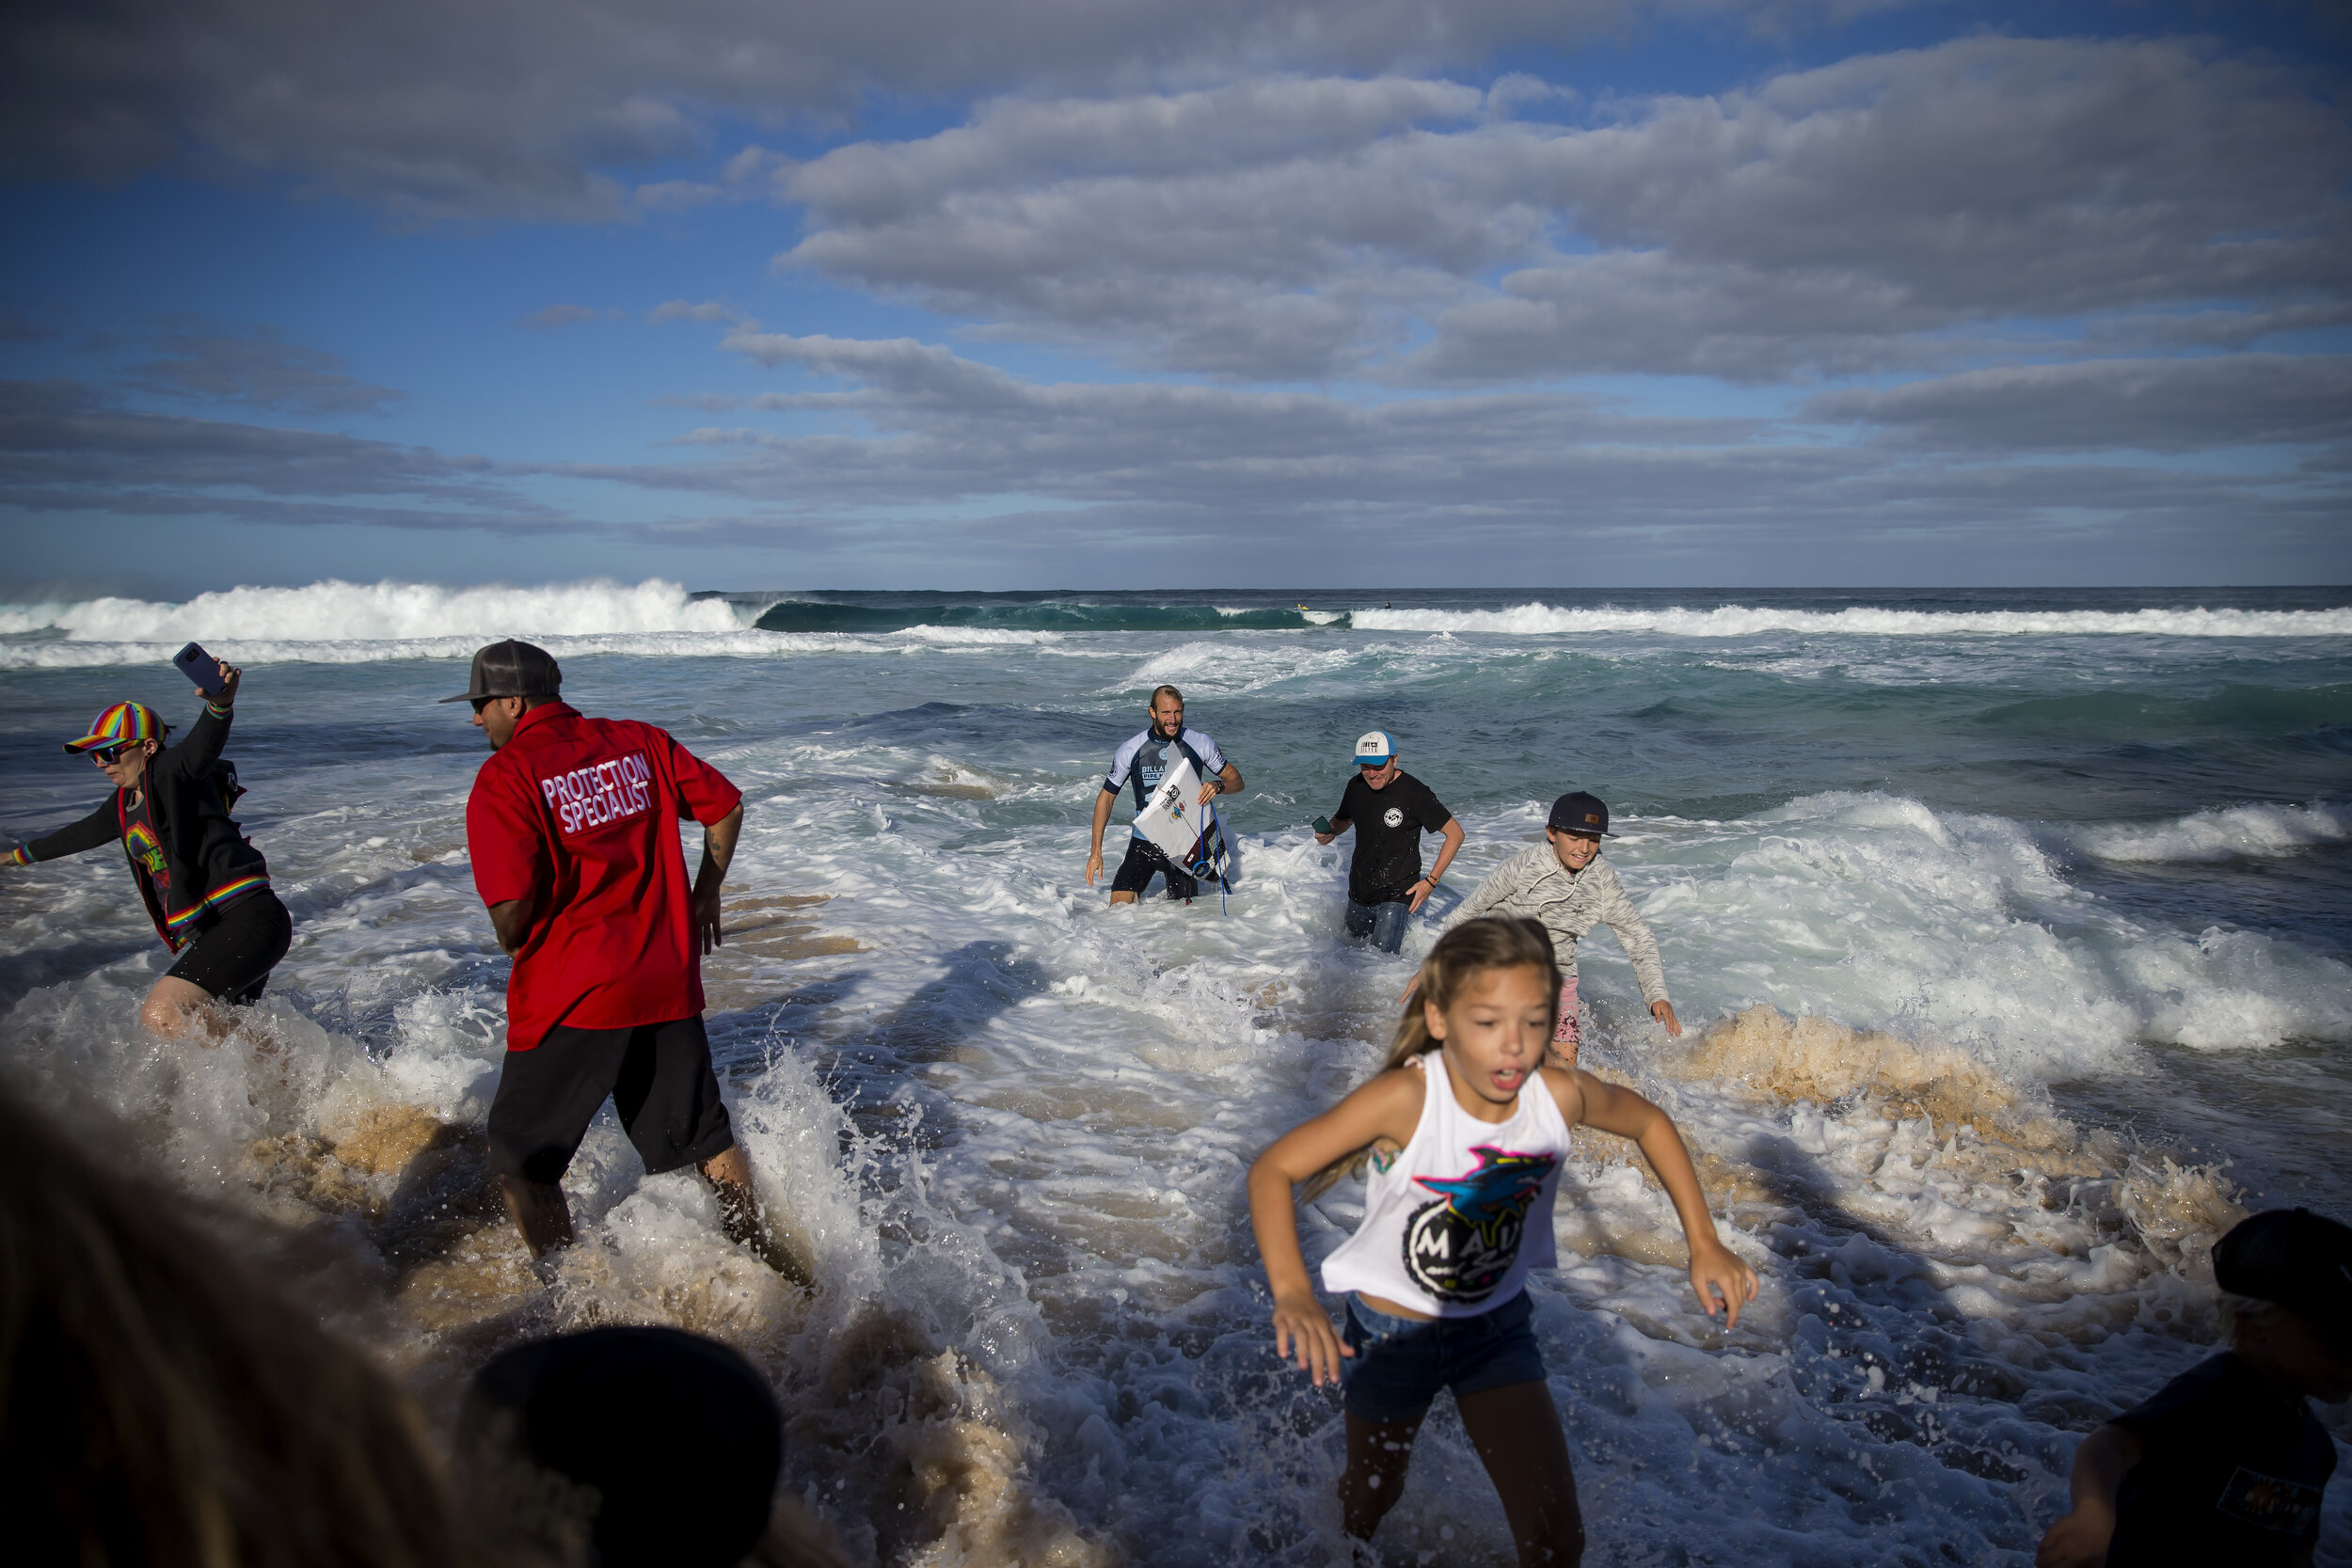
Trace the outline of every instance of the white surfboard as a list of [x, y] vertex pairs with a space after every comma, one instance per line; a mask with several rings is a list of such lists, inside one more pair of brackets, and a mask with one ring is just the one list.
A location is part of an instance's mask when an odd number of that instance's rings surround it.
[[[1198, 799], [1203, 783], [1188, 759], [1171, 748], [1167, 769], [1133, 822], [1136, 832], [1180, 867], [1189, 867], [1201, 858], [1201, 835], [1217, 826], [1213, 804], [1202, 804]], [[1209, 846], [1214, 865], [1210, 874], [1213, 879], [1225, 877], [1226, 843], [1220, 827]]]

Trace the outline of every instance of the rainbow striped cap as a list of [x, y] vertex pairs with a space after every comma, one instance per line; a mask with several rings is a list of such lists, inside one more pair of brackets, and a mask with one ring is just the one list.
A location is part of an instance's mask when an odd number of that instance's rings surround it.
[[72, 753], [160, 737], [164, 727], [153, 710], [134, 701], [111, 705], [100, 714], [87, 736], [62, 743], [63, 750]]

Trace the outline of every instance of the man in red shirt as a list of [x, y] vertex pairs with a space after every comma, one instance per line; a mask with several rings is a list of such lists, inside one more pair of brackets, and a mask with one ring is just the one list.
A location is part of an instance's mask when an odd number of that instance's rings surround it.
[[[508, 1048], [488, 1120], [490, 1163], [509, 1210], [535, 1259], [573, 1239], [561, 1177], [608, 1095], [651, 1175], [695, 1164], [715, 1190], [726, 1233], [804, 1284], [808, 1274], [797, 1252], [764, 1224], [747, 1159], [734, 1140], [703, 1027], [699, 957], [720, 945], [720, 889], [742, 823], [741, 792], [658, 727], [633, 721], [586, 718], [560, 700], [560, 667], [543, 649], [511, 639], [477, 651], [466, 699], [494, 752], [479, 771], [467, 806], [468, 841], [477, 887], [513, 967], [508, 988]], [[690, 895], [677, 820], [690, 816], [705, 827], [703, 858]]]

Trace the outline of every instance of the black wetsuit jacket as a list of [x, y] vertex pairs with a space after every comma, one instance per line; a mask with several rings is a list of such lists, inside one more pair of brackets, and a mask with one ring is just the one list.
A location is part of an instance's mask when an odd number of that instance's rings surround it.
[[27, 858], [38, 863], [83, 852], [111, 842], [123, 845], [136, 882], [160, 936], [175, 953], [209, 923], [212, 910], [268, 884], [265, 858], [241, 832], [229, 809], [238, 791], [233, 767], [218, 760], [230, 728], [231, 710], [208, 703], [185, 737], [150, 759], [142, 786], [149, 791], [158, 845], [168, 877], [171, 908], [164, 906], [128, 847], [125, 794], [119, 789], [87, 817], [24, 847]]

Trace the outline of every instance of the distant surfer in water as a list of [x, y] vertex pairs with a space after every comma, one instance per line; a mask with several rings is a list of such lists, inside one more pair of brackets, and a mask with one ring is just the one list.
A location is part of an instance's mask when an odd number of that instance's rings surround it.
[[[1225, 759], [1212, 736], [1185, 727], [1184, 696], [1173, 685], [1161, 685], [1152, 692], [1149, 710], [1152, 724], [1120, 747], [1095, 800], [1086, 885], [1093, 887], [1103, 871], [1103, 838], [1114, 801], [1122, 790], [1132, 789], [1136, 811], [1142, 812], [1168, 768], [1171, 752], [1188, 761], [1202, 781], [1197, 803], [1205, 804], [1220, 796], [1239, 794], [1246, 785], [1236, 768]], [[1115, 905], [1135, 902], [1155, 873], [1165, 877], [1168, 898], [1189, 900], [1199, 893], [1199, 882], [1138, 833], [1132, 835], [1121, 863], [1112, 880], [1110, 901]]]
[[[721, 944], [721, 889], [743, 820], [740, 791], [660, 729], [636, 721], [590, 719], [561, 700], [558, 662], [537, 646], [509, 639], [476, 653], [467, 700], [494, 753], [480, 768], [466, 808], [467, 838], [475, 880], [501, 948], [514, 958], [507, 992], [507, 1050], [487, 1119], [490, 1164], [509, 1210], [534, 1259], [574, 1239], [561, 1178], [608, 1096], [650, 1176], [695, 1164], [716, 1193], [723, 1229], [779, 1271], [806, 1284], [806, 1267], [762, 1216], [747, 1158], [733, 1135], [705, 1033], [699, 958]], [[690, 893], [677, 822], [690, 816], [706, 830], [700, 868]]]
[[[1394, 740], [1387, 732], [1375, 730], [1359, 736], [1355, 749], [1356, 774], [1345, 785], [1341, 802], [1315, 839], [1326, 846], [1353, 827], [1358, 835], [1351, 863], [1345, 925], [1349, 937], [1392, 954], [1399, 952], [1408, 919], [1431, 896], [1464, 840], [1463, 828], [1425, 784], [1403, 771]], [[1443, 843], [1426, 876], [1421, 870], [1421, 837], [1425, 832], [1442, 833]]]
[[260, 1000], [270, 973], [291, 946], [291, 915], [270, 888], [266, 862], [230, 815], [241, 789], [233, 765], [221, 760], [242, 672], [217, 660], [218, 681], [185, 739], [167, 747], [170, 728], [147, 705], [125, 701], [104, 709], [87, 735], [63, 743], [65, 752], [88, 755], [114, 787], [108, 799], [82, 820], [0, 856], [0, 864], [20, 865], [76, 854], [108, 844], [121, 844], [154, 928], [177, 961], [152, 987], [140, 1020], [153, 1033], [179, 1036], [196, 1022], [209, 1037], [221, 1023], [216, 1006], [245, 1006]]
[[1517, 854], [1488, 876], [1448, 921], [1447, 929], [1485, 914], [1515, 914], [1537, 919], [1550, 934], [1564, 974], [1551, 1065], [1574, 1067], [1579, 1050], [1577, 949], [1580, 942], [1597, 924], [1608, 923], [1631, 961], [1648, 1010], [1676, 1037], [1683, 1033], [1668, 995], [1657, 939], [1600, 854], [1600, 840], [1608, 835], [1609, 808], [1594, 795], [1580, 791], [1560, 796], [1551, 808], [1546, 831], [1547, 845]]

